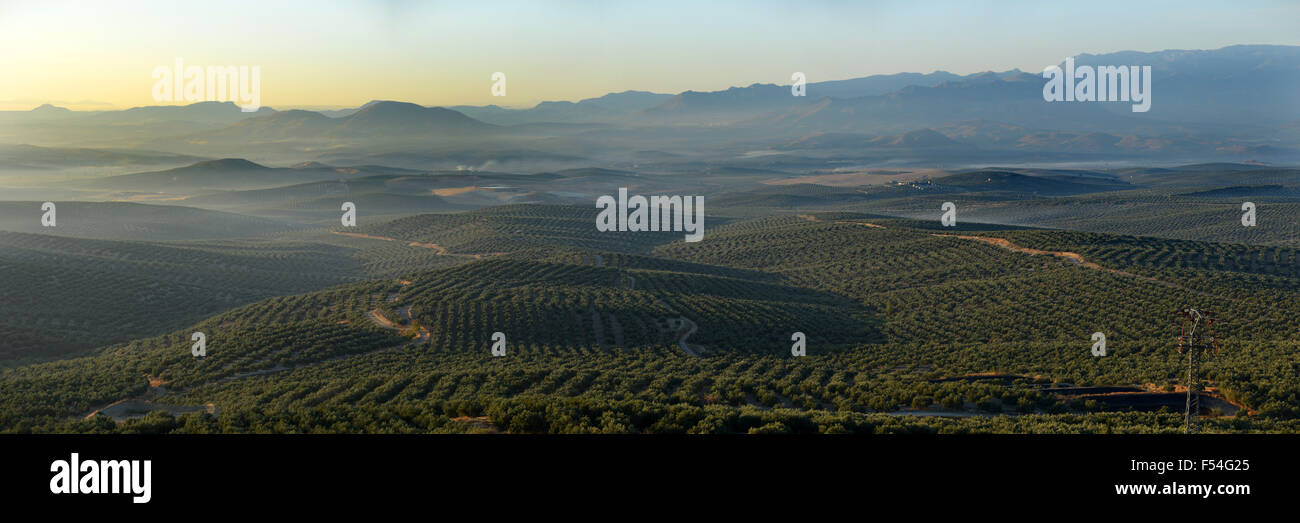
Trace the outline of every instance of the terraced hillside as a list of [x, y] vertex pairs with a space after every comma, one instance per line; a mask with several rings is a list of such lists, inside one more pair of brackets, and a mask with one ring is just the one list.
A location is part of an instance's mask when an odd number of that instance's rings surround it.
[[837, 350], [873, 338], [864, 309], [852, 300], [799, 287], [729, 275], [604, 266], [600, 261], [605, 255], [592, 256], [593, 265], [506, 260], [487, 260], [418, 276], [397, 295], [400, 302], [412, 304], [412, 316], [431, 330], [431, 348], [455, 351], [481, 350], [493, 332], [505, 332], [520, 352], [564, 353], [572, 349], [619, 349], [624, 350], [684, 347], [691, 354], [777, 353], [788, 350], [790, 334], [798, 330], [813, 330], [819, 351]]
[[[654, 246], [683, 239], [683, 232], [643, 232], [632, 234], [611, 234], [598, 231], [594, 224], [599, 211], [594, 207], [588, 208], [564, 205], [529, 205], [518, 204], [487, 208], [458, 214], [419, 215], [371, 226], [358, 227], [358, 233], [440, 245], [452, 253], [469, 254], [485, 254], [537, 249], [571, 248], [631, 253], [647, 251]], [[705, 223], [714, 226], [725, 223], [725, 219], [706, 215]]]
[[284, 222], [224, 212], [205, 210], [175, 205], [157, 205], [121, 202], [55, 202], [55, 227], [42, 226], [42, 201], [0, 201], [0, 230], [7, 231], [94, 239], [154, 241], [224, 239], [260, 237], [300, 229], [294, 225]]
[[[1011, 200], [961, 197], [949, 195], [878, 201], [863, 207], [872, 212], [922, 219], [936, 219], [943, 202], [952, 201], [957, 205], [962, 219], [976, 222], [1042, 226], [1072, 230], [1158, 237], [1163, 238], [1263, 245], [1296, 246], [1300, 233], [1300, 199], [1288, 199], [1244, 197], [1205, 198], [1193, 196], [1155, 195], [1142, 191], [1064, 198]], [[1241, 224], [1242, 204], [1248, 201], [1256, 204], [1256, 226], [1246, 227]]]
[[[1178, 334], [1174, 310], [1214, 306], [1222, 352], [1204, 366], [1212, 387], [1204, 402], [1213, 408], [1210, 430], [1296, 430], [1300, 389], [1300, 281], [1290, 249], [968, 224], [957, 227], [849, 212], [821, 213], [711, 222], [704, 242], [686, 243], [679, 236], [594, 232], [594, 210], [557, 206], [512, 206], [458, 215], [418, 216], [363, 230], [375, 238], [330, 237], [398, 249], [434, 249], [406, 244], [437, 244], [451, 254], [448, 265], [244, 306], [163, 336], [109, 346], [87, 357], [0, 371], [0, 427], [9, 430], [195, 432], [303, 431], [352, 432], [891, 432], [895, 431], [1128, 432], [1177, 431], [1181, 416], [1142, 410], [1181, 405], [1182, 362], [1170, 339]], [[208, 356], [197, 360], [189, 353], [191, 331], [206, 332]], [[1092, 332], [1106, 333], [1108, 356], [1091, 356]], [[85, 417], [99, 408], [123, 400], [134, 411]], [[806, 334], [808, 356], [791, 356], [792, 333]], [[506, 334], [506, 357], [492, 357], [489, 350], [496, 332]]]
[[[937, 221], [945, 201], [957, 205], [959, 221], [1051, 228], [1176, 239], [1293, 247], [1300, 244], [1300, 169], [1231, 165], [1157, 169], [1119, 169], [1111, 171], [1060, 171], [1036, 169], [978, 169], [932, 178], [910, 178], [890, 184], [853, 187], [807, 183], [774, 185], [727, 193], [710, 200], [712, 212], [725, 216], [753, 217], [816, 212], [847, 211]], [[1243, 204], [1247, 201], [1256, 204], [1256, 226], [1242, 226]]]
[[286, 237], [255, 241], [154, 242], [89, 240], [48, 235], [0, 232], [0, 335], [0, 366], [74, 355], [112, 343], [164, 333], [234, 307], [275, 296], [300, 293], [371, 278], [390, 277], [461, 262], [424, 249], [352, 239], [324, 233], [291, 233]]

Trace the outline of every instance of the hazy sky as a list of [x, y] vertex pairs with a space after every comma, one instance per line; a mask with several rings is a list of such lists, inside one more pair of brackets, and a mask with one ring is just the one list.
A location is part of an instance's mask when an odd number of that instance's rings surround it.
[[[355, 106], [373, 99], [396, 99], [428, 105], [485, 104], [528, 106], [542, 100], [573, 100], [630, 89], [670, 92], [719, 89], [758, 82], [787, 84], [793, 71], [803, 71], [811, 82], [886, 73], [945, 70], [959, 74], [1016, 68], [1035, 72], [1070, 55], [1124, 50], [1209, 49], [1236, 44], [1300, 44], [1300, 1], [1166, 2], [1104, 1], [1072, 2], [1088, 9], [1063, 7], [1059, 2], [900, 1], [860, 2], [809, 1], [591, 1], [326, 2], [259, 0], [124, 2], [0, 1], [0, 109], [28, 109], [44, 101], [82, 109], [152, 105], [153, 69], [181, 57], [188, 65], [257, 65], [262, 69], [262, 105], [280, 108], [295, 106]], [[491, 75], [498, 70], [508, 75], [507, 97], [491, 97]]]

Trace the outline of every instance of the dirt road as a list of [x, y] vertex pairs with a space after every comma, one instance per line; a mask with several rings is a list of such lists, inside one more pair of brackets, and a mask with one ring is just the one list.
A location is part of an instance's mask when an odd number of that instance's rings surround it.
[[[426, 243], [422, 242], [408, 241], [407, 245], [411, 247], [425, 248], [433, 250], [437, 255], [480, 259], [485, 255], [481, 254], [470, 254], [452, 253], [448, 252], [446, 248], [434, 243]], [[385, 241], [395, 241], [399, 242], [404, 241], [396, 238], [358, 233], [352, 233], [336, 231], [332, 231], [332, 234], [357, 238]], [[501, 253], [488, 253], [491, 255]]]

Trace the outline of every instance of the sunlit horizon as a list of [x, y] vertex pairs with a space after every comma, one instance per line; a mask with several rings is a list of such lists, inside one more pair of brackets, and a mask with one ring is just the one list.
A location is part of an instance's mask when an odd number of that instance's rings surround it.
[[[920, 5], [898, 2], [722, 2], [709, 5], [669, 2], [652, 5], [575, 2], [509, 2], [491, 5], [446, 5], [399, 1], [376, 3], [344, 2], [325, 9], [297, 0], [274, 2], [232, 2], [227, 10], [214, 14], [199, 7], [152, 1], [122, 5], [70, 2], [0, 2], [0, 68], [7, 72], [0, 86], [0, 110], [28, 110], [45, 103], [76, 110], [108, 110], [150, 105], [183, 105], [188, 102], [156, 102], [151, 96], [151, 70], [179, 58], [200, 66], [260, 66], [263, 107], [323, 109], [355, 107], [375, 99], [407, 101], [429, 106], [488, 105], [525, 109], [543, 101], [575, 101], [630, 90], [670, 93], [718, 90], [757, 83], [787, 84], [793, 71], [805, 72], [809, 83], [905, 72], [965, 74], [1016, 69], [1032, 73], [1075, 54], [1176, 49], [1212, 49], [1241, 44], [1300, 45], [1300, 5], [1269, 1], [1228, 7], [1194, 3], [1158, 2], [1140, 5], [1104, 1], [1099, 12], [1124, 13], [1113, 17], [1079, 16], [1070, 8], [1012, 1], [1014, 15], [1007, 15], [1006, 3], [942, 2]], [[508, 96], [495, 97], [490, 94], [491, 75], [498, 71], [508, 74]], [[1253, 41], [1237, 41], [1248, 24]]]

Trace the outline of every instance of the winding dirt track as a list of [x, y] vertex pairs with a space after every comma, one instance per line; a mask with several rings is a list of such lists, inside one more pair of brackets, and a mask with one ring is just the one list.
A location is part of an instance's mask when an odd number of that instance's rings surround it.
[[1086, 268], [1132, 277], [1175, 288], [1189, 290], [1179, 285], [1154, 278], [1140, 275], [1125, 271], [1102, 266], [1094, 262], [1087, 261], [1081, 254], [1067, 251], [1049, 251], [1029, 248], [1017, 245], [1003, 238], [966, 235], [938, 234], [932, 233], [931, 236], [944, 237], [952, 237], [982, 242], [1016, 252], [1026, 253], [1032, 255], [1048, 255], [1070, 260]]
[[1065, 251], [1050, 251], [1028, 248], [1017, 245], [1003, 238], [967, 235], [932, 234], [932, 236], [947, 237], [954, 237], [963, 239], [979, 241], [1013, 251], [1036, 255], [1049, 255], [1068, 259], [1088, 268], [1133, 276], [1137, 275], [1113, 269], [1109, 269], [1088, 261], [1081, 254]]
[[679, 318], [683, 323], [683, 325], [688, 324], [690, 325], [690, 329], [680, 337], [679, 343], [683, 350], [689, 355], [693, 357], [698, 357], [700, 356], [689, 347], [686, 341], [691, 335], [695, 333], [699, 326], [691, 320], [683, 316]]
[[[210, 414], [217, 415], [219, 409], [215, 404], [209, 403], [203, 406], [189, 406], [154, 403], [154, 399], [164, 395], [168, 392], [163, 381], [150, 377], [147, 392], [141, 396], [125, 398], [94, 409], [83, 417], [88, 419], [98, 414], [108, 415], [116, 421], [121, 421], [129, 417], [141, 415], [152, 410], [164, 410], [174, 414], [205, 410]], [[424, 327], [420, 327], [415, 337], [409, 341], [363, 353], [341, 355], [315, 361], [305, 362], [290, 366], [277, 365], [271, 368], [249, 371], [228, 376], [209, 382], [191, 386], [183, 392], [202, 386], [219, 384], [250, 377], [270, 374], [318, 365], [338, 360], [389, 351], [414, 346], [430, 338], [430, 332]], [[413, 321], [410, 313], [411, 305], [398, 310], [405, 324], [397, 324], [385, 316], [379, 308], [369, 311], [367, 315], [371, 322], [389, 330], [399, 330], [409, 327]], [[387, 298], [391, 302], [395, 302], [399, 294], [393, 293]], [[409, 280], [397, 280], [398, 285], [411, 285]]]
[[[833, 223], [846, 224], [852, 224], [881, 229], [886, 229], [886, 227], [878, 224], [860, 221], [854, 221], [840, 220]], [[809, 221], [816, 222], [822, 221], [817, 216], [810, 214], [800, 214], [796, 217]]]
[[886, 229], [886, 227], [878, 224], [868, 222], [854, 221], [837, 221], [836, 223], [850, 224], [854, 224], [869, 227], [871, 228]]
[[380, 309], [376, 308], [368, 313], [368, 317], [372, 322], [381, 327], [392, 330], [398, 330], [400, 326], [386, 317]]
[[[427, 248], [433, 250], [439, 255], [477, 259], [481, 259], [484, 255], [482, 254], [471, 254], [451, 253], [445, 248], [437, 244], [409, 241], [407, 245], [413, 247]], [[399, 242], [404, 241], [396, 238], [365, 234], [361, 233], [352, 233], [336, 231], [331, 231], [333, 234], [350, 237], [368, 239], [386, 241], [395, 241]]]

